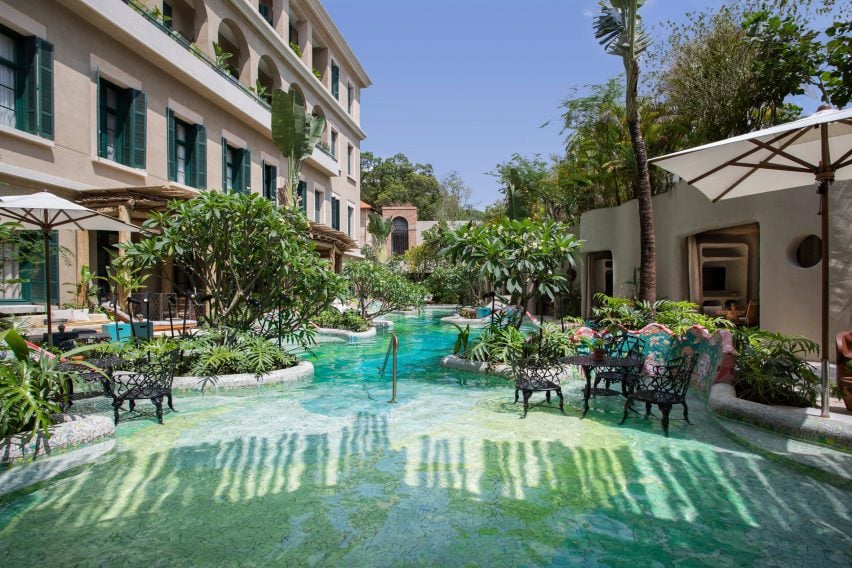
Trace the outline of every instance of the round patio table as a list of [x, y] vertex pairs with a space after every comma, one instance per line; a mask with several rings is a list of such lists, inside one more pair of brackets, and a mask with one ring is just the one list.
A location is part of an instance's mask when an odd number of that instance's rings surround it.
[[638, 357], [617, 357], [605, 356], [601, 359], [597, 359], [591, 355], [577, 355], [558, 359], [561, 363], [579, 366], [582, 368], [586, 383], [584, 390], [584, 405], [583, 418], [589, 410], [589, 400], [592, 394], [605, 396], [622, 395], [626, 395], [626, 382], [622, 380], [622, 391], [617, 391], [606, 388], [592, 388], [592, 370], [599, 368], [622, 368], [627, 369], [641, 367], [644, 363], [644, 358]]

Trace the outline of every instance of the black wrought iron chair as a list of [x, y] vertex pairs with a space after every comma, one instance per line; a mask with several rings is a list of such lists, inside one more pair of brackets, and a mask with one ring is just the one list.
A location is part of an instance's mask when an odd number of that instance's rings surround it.
[[163, 424], [163, 411], [162, 406], [163, 398], [167, 399], [168, 407], [174, 412], [172, 396], [172, 385], [178, 363], [183, 353], [179, 350], [174, 350], [153, 358], [142, 358], [129, 363], [124, 370], [118, 369], [114, 370], [110, 380], [106, 385], [107, 393], [113, 400], [114, 415], [115, 425], [119, 423], [119, 411], [123, 405], [124, 401], [128, 401], [130, 411], [135, 410], [135, 400], [149, 399], [155, 405], [158, 422]]
[[[605, 348], [608, 356], [622, 358], [643, 358], [645, 344], [643, 338], [627, 333], [622, 333], [617, 335], [611, 335], [606, 338]], [[602, 367], [595, 372], [594, 388], [597, 389], [601, 381], [605, 383], [605, 388], [609, 391], [611, 383], [621, 383], [622, 390], [625, 394], [632, 389], [641, 371], [640, 367]]]
[[521, 353], [511, 353], [510, 359], [515, 386], [515, 404], [519, 399], [519, 393], [522, 393], [524, 410], [523, 418], [526, 418], [529, 408], [529, 400], [534, 392], [544, 392], [548, 405], [551, 400], [551, 392], [555, 392], [559, 399], [559, 411], [564, 414], [564, 400], [560, 383], [560, 377], [563, 373], [563, 368], [556, 358], [552, 357], [542, 356], [537, 352], [537, 348], [526, 344]]
[[691, 356], [683, 356], [670, 360], [666, 365], [655, 366], [652, 373], [642, 375], [638, 378], [635, 390], [628, 393], [624, 408], [624, 414], [620, 424], [625, 422], [634, 402], [644, 402], [646, 407], [646, 416], [651, 415], [651, 405], [657, 405], [662, 414], [662, 424], [666, 437], [669, 433], [669, 416], [673, 405], [678, 404], [682, 405], [684, 418], [690, 424], [686, 397], [695, 365], [695, 358]]

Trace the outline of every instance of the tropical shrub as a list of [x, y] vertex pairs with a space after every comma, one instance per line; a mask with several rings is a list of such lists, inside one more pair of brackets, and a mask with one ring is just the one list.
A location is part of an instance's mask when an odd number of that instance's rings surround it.
[[[300, 210], [278, 206], [257, 194], [245, 194], [208, 191], [189, 201], [173, 202], [166, 211], [153, 214], [144, 227], [151, 232], [139, 242], [126, 244], [120, 262], [147, 269], [168, 259], [190, 276], [193, 288], [211, 295], [209, 310], [201, 316], [211, 328], [224, 327], [245, 330], [252, 328], [264, 315], [276, 314], [268, 320], [275, 325], [282, 321], [282, 329], [274, 331], [286, 337], [307, 343], [311, 332], [309, 322], [344, 291], [343, 281], [317, 253], [309, 236], [309, 223]], [[283, 313], [277, 318], [279, 307]]]
[[[67, 384], [72, 378], [71, 374], [58, 368], [61, 358], [48, 358], [45, 354], [36, 359], [31, 357], [30, 351], [23, 339], [16, 331], [7, 329], [0, 333], [0, 346], [5, 345], [10, 351], [0, 352], [0, 394], [0, 438], [21, 433], [26, 442], [38, 433], [49, 438], [48, 428], [53, 424], [52, 415], [61, 414], [62, 410], [60, 404], [66, 394]], [[69, 355], [86, 350], [82, 348], [67, 353]]]
[[464, 264], [456, 265], [438, 265], [423, 283], [434, 303], [470, 305], [478, 301], [484, 292], [482, 279], [477, 268]]
[[362, 262], [351, 262], [345, 265], [343, 272], [344, 278], [348, 280], [352, 294], [357, 302], [358, 312], [365, 320], [372, 320], [379, 316], [395, 311], [423, 307], [426, 291], [423, 286], [413, 283], [403, 276], [384, 265], [377, 262], [364, 261]]
[[524, 332], [512, 325], [509, 320], [495, 320], [495, 324], [483, 329], [482, 333], [472, 342], [467, 339], [465, 331], [457, 327], [460, 331], [456, 344], [454, 353], [475, 361], [509, 364], [513, 356], [518, 357], [524, 348], [533, 349], [539, 357], [549, 359], [571, 355], [576, 352], [576, 344], [570, 332], [562, 332], [559, 326], [547, 323], [541, 331]]
[[505, 289], [509, 294], [522, 315], [514, 325], [519, 328], [523, 321], [523, 311], [534, 296], [546, 296], [553, 299], [567, 290], [569, 283], [563, 272], [576, 264], [575, 253], [582, 243], [571, 233], [566, 225], [551, 221], [515, 220], [505, 219], [493, 223], [477, 225], [467, 224], [446, 235], [447, 245], [442, 252], [452, 261], [466, 265], [478, 271], [478, 275], [491, 284], [494, 290]]
[[735, 347], [737, 352], [734, 382], [738, 397], [763, 404], [773, 404], [805, 407], [815, 405], [817, 397], [821, 390], [820, 379], [811, 366], [802, 358], [808, 355], [818, 353], [818, 345], [809, 339], [795, 336], [787, 336], [758, 329], [739, 329], [734, 332]]
[[187, 375], [207, 377], [223, 374], [233, 374], [250, 373], [260, 375], [276, 370], [293, 366], [297, 363], [296, 357], [278, 347], [277, 343], [253, 331], [220, 328], [189, 339], [175, 339], [164, 336], [134, 343], [130, 342], [123, 345], [113, 344], [106, 349], [120, 356], [121, 360], [130, 361], [143, 358], [162, 358], [176, 349], [183, 353], [176, 370], [177, 375]]
[[653, 303], [625, 298], [611, 297], [600, 293], [595, 295], [595, 300], [598, 305], [593, 311], [593, 318], [600, 327], [611, 328], [620, 326], [630, 330], [638, 330], [652, 323], [664, 325], [676, 334], [681, 334], [687, 329], [695, 325], [701, 326], [712, 332], [719, 329], [730, 328], [734, 325], [725, 318], [708, 316], [702, 313], [696, 304], [685, 301], [659, 300]]
[[356, 332], [362, 332], [367, 331], [370, 327], [370, 323], [355, 310], [348, 310], [342, 313], [334, 308], [328, 308], [319, 315], [314, 321], [317, 326], [322, 328], [341, 329]]

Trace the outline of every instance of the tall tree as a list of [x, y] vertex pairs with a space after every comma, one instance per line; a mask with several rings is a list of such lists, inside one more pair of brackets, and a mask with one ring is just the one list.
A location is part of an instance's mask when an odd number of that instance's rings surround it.
[[382, 262], [385, 257], [385, 249], [386, 241], [393, 229], [393, 220], [384, 218], [377, 213], [371, 212], [368, 217], [368, 225], [367, 227], [368, 233], [374, 237], [374, 248], [377, 258]]
[[412, 163], [405, 155], [400, 153], [385, 159], [368, 152], [363, 152], [361, 158], [361, 199], [379, 208], [389, 205], [411, 204], [418, 208], [418, 216], [422, 219], [434, 219], [438, 205], [442, 198], [441, 188], [431, 165]]
[[651, 302], [656, 301], [656, 278], [655, 233], [651, 186], [646, 145], [641, 130], [637, 90], [639, 74], [638, 58], [649, 46], [650, 40], [643, 30], [638, 10], [644, 4], [643, 0], [602, 0], [599, 4], [601, 12], [594, 20], [595, 36], [608, 53], [622, 58], [626, 76], [625, 114], [633, 148], [636, 172], [635, 181], [639, 208], [641, 260], [638, 298]]

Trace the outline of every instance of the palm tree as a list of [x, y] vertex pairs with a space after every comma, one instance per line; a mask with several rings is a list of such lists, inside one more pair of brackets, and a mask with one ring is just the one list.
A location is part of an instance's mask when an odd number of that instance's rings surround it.
[[380, 261], [384, 261], [385, 244], [388, 237], [391, 233], [393, 229], [393, 220], [384, 218], [376, 212], [370, 212], [368, 219], [368, 225], [367, 230], [374, 238], [375, 242], [374, 244], [377, 256]]
[[638, 57], [650, 45], [650, 38], [644, 33], [638, 10], [645, 0], [601, 0], [599, 4], [601, 12], [594, 20], [594, 35], [608, 53], [622, 58], [626, 74], [626, 85], [625, 112], [635, 160], [635, 190], [638, 200], [640, 223], [640, 244], [641, 256], [638, 298], [654, 303], [656, 298], [655, 230], [652, 201], [652, 192], [648, 164], [647, 148], [642, 134], [638, 109], [637, 89], [639, 72]]

